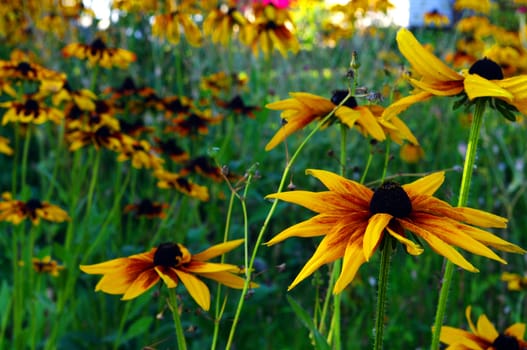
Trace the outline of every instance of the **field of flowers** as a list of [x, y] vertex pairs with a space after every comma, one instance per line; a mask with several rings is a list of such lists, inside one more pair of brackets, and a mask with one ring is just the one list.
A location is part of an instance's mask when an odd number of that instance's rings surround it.
[[336, 4], [318, 0], [162, 1], [112, 0], [109, 17], [99, 17], [96, 1], [65, 0], [9, 1], [0, 4], [0, 163], [1, 274], [0, 291], [0, 349], [426, 349], [525, 349], [527, 215], [526, 175], [527, 55], [526, 1], [454, 1], [452, 18], [431, 7], [423, 16], [423, 26], [404, 28], [380, 20], [395, 6], [388, 0], [353, 0]]

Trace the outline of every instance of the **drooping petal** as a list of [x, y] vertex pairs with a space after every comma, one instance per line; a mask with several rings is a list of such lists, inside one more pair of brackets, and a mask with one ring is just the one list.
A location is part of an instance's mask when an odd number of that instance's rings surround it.
[[290, 135], [299, 130], [303, 128], [310, 123], [315, 119], [313, 116], [307, 116], [307, 117], [291, 119], [284, 125], [283, 124], [273, 137], [268, 143], [265, 147], [265, 150], [268, 151], [272, 149], [287, 138]]
[[118, 295], [120, 294], [124, 294], [131, 284], [135, 281], [136, 275], [131, 275], [116, 273], [104, 275], [95, 287], [95, 291], [101, 291], [110, 294], [114, 294]]
[[480, 97], [495, 97], [506, 101], [512, 104], [514, 97], [512, 93], [504, 89], [497, 85], [495, 81], [488, 80], [476, 74], [468, 74], [464, 82], [465, 87], [465, 91], [470, 100]]
[[364, 235], [363, 242], [363, 250], [365, 259], [368, 261], [380, 243], [384, 235], [383, 234], [386, 227], [392, 219], [393, 217], [392, 215], [384, 213], [377, 213], [370, 218]]
[[175, 269], [170, 267], [157, 266], [156, 265], [155, 270], [168, 288], [175, 288], [178, 284], [178, 278]]
[[503, 217], [486, 212], [481, 210], [465, 207], [460, 207], [456, 208], [452, 208], [459, 213], [465, 218], [462, 221], [472, 225], [476, 225], [482, 227], [506, 228], [507, 226], [508, 219]]
[[193, 260], [204, 261], [209, 260], [216, 257], [224, 254], [234, 249], [243, 243], [244, 239], [238, 239], [222, 243], [212, 246], [201, 252], [196, 254], [193, 254], [192, 257]]
[[516, 339], [520, 339], [523, 340], [524, 338], [526, 327], [525, 323], [515, 323], [507, 328], [504, 332], [504, 334], [515, 337]]
[[423, 229], [419, 226], [413, 224], [406, 220], [399, 220], [402, 226], [425, 240], [436, 253], [445, 257], [455, 264], [461, 267], [466, 270], [473, 272], [478, 272], [480, 271], [470, 263], [454, 248], [437, 237], [433, 234]]
[[135, 298], [140, 295], [144, 293], [158, 282], [160, 278], [156, 271], [153, 269], [142, 272], [129, 287], [126, 292], [120, 300], [129, 300]]
[[224, 271], [236, 272], [241, 270], [237, 265], [222, 263], [216, 263], [197, 261], [192, 261], [189, 263], [184, 265], [184, 270], [193, 273], [199, 273], [197, 274], [206, 273], [211, 273]]
[[334, 295], [340, 293], [345, 287], [349, 285], [354, 278], [360, 266], [366, 262], [361, 245], [362, 238], [358, 238], [352, 237], [346, 248], [344, 255], [342, 267], [340, 275], [335, 284], [333, 291]]
[[116, 270], [121, 270], [125, 266], [127, 266], [130, 262], [128, 258], [119, 258], [113, 259], [108, 261], [96, 264], [88, 265], [80, 265], [79, 268], [84, 272], [90, 274], [102, 274], [111, 273]]
[[406, 140], [407, 140], [414, 145], [419, 145], [419, 143], [417, 139], [408, 127], [401, 119], [396, 116], [392, 116], [389, 121], [385, 121], [393, 126], [393, 131], [401, 137]]
[[202, 309], [208, 311], [210, 307], [210, 292], [206, 284], [193, 275], [180, 270], [175, 270], [177, 275], [191, 296]]
[[345, 241], [338, 244], [330, 245], [331, 237], [327, 235], [320, 243], [312, 257], [306, 263], [293, 282], [289, 285], [288, 290], [290, 290], [303, 280], [308, 277], [320, 267], [324, 265], [334, 261], [342, 257], [345, 251], [346, 245]]
[[527, 75], [521, 75], [519, 76], [511, 77], [500, 80], [494, 81], [495, 84], [510, 92], [514, 97], [514, 101], [523, 100], [527, 99]]
[[505, 252], [509, 252], [521, 254], [525, 254], [527, 251], [520, 247], [496, 236], [491, 233], [477, 228], [472, 226], [459, 224], [461, 230], [471, 237], [487, 245], [497, 249]]
[[445, 173], [441, 171], [440, 172], [436, 172], [423, 177], [411, 183], [402, 185], [403, 189], [410, 195], [423, 195], [432, 196], [442, 184], [445, 178]]
[[387, 225], [386, 229], [389, 233], [389, 234], [395, 238], [406, 247], [406, 251], [410, 254], [415, 256], [416, 255], [420, 255], [424, 251], [422, 247], [419, 246], [419, 245], [403, 236], [397, 233], [388, 226]]
[[463, 76], [451, 69], [438, 58], [421, 45], [410, 31], [402, 27], [398, 32], [396, 36], [396, 40], [400, 51], [403, 55], [410, 63], [414, 71], [421, 75], [424, 79], [437, 82], [463, 80]]
[[477, 322], [477, 335], [482, 338], [486, 340], [491, 344], [499, 335], [499, 334], [495, 327], [494, 326], [485, 315], [480, 315]]
[[331, 101], [324, 97], [309, 93], [303, 92], [291, 92], [290, 95], [311, 109], [320, 113], [320, 117], [322, 117], [326, 114], [332, 111], [335, 106]]
[[384, 141], [386, 138], [386, 136], [375, 116], [373, 114], [368, 107], [360, 106], [354, 108], [359, 111], [361, 116], [357, 121], [357, 124], [361, 125], [371, 137], [379, 141]]
[[449, 349], [465, 349], [469, 349], [480, 350], [481, 347], [477, 340], [477, 336], [467, 331], [460, 329], [455, 328], [448, 326], [442, 326], [440, 336], [440, 341], [448, 345], [462, 345], [465, 347], [449, 347]]
[[454, 81], [436, 82], [429, 82], [421, 80], [409, 79], [410, 83], [421, 90], [428, 92], [436, 96], [453, 96], [461, 93], [464, 89], [463, 81], [459, 80]]

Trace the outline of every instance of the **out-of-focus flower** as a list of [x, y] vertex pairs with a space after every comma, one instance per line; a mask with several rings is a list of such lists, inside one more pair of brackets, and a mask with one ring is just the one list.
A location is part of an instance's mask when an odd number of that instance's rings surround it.
[[494, 5], [492, 1], [488, 0], [457, 0], [454, 4], [454, 9], [458, 11], [466, 10], [470, 10], [482, 14], [488, 15], [493, 7]]
[[57, 222], [62, 222], [70, 219], [66, 211], [57, 206], [44, 201], [34, 198], [24, 201], [13, 199], [11, 194], [6, 192], [2, 194], [2, 201], [0, 201], [0, 221], [6, 221], [17, 225], [25, 219], [27, 218], [31, 220], [34, 225], [38, 225], [41, 218], [48, 221]]
[[48, 121], [51, 121], [58, 124], [63, 120], [64, 116], [63, 112], [57, 108], [46, 106], [40, 99], [35, 99], [33, 95], [28, 95], [21, 101], [9, 101], [0, 103], [0, 108], [7, 108], [2, 120], [2, 125], [12, 122], [13, 123], [19, 122], [25, 124], [42, 124]]
[[87, 60], [92, 65], [97, 65], [106, 68], [118, 67], [119, 68], [127, 68], [129, 64], [136, 61], [136, 56], [133, 52], [120, 48], [109, 48], [101, 38], [97, 38], [89, 45], [77, 43], [73, 43], [66, 45], [62, 50], [63, 57], [75, 57], [82, 60]]
[[504, 272], [501, 276], [501, 280], [505, 282], [507, 282], [507, 286], [508, 290], [513, 291], [520, 291], [527, 290], [527, 276], [522, 276], [518, 274], [514, 273]]
[[220, 43], [225, 46], [232, 40], [233, 33], [238, 31], [247, 24], [247, 20], [237, 8], [235, 3], [233, 4], [225, 4], [218, 6], [215, 10], [210, 11], [203, 24], [203, 28], [204, 34], [210, 36], [213, 43]]
[[433, 10], [425, 13], [424, 16], [424, 21], [425, 25], [432, 25], [436, 27], [444, 27], [449, 25], [450, 23], [449, 17], [441, 13], [436, 9]]
[[195, 184], [191, 180], [176, 173], [170, 172], [163, 169], [159, 169], [154, 172], [155, 177], [158, 179], [157, 186], [163, 189], [175, 189], [180, 192], [191, 197], [197, 198], [202, 201], [209, 201], [209, 192], [207, 187]]
[[403, 161], [407, 163], [413, 164], [418, 162], [424, 158], [424, 151], [420, 145], [418, 145], [411, 143], [405, 143], [401, 146], [400, 151], [400, 156]]
[[65, 268], [63, 265], [59, 265], [57, 261], [53, 260], [50, 256], [46, 256], [41, 259], [36, 257], [32, 258], [32, 265], [34, 270], [39, 273], [45, 273], [49, 274], [54, 277], [58, 277], [61, 270], [64, 270]]
[[134, 212], [136, 217], [145, 217], [149, 219], [158, 218], [165, 218], [167, 214], [163, 211], [170, 206], [166, 203], [153, 202], [149, 199], [143, 199], [139, 202], [134, 204], [129, 204], [125, 206], [123, 210], [125, 213]]

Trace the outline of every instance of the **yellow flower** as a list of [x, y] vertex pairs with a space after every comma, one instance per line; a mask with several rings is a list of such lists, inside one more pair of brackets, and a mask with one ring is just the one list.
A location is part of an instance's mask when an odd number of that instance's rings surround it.
[[152, 152], [150, 144], [145, 140], [137, 140], [133, 138], [129, 137], [123, 138], [124, 142], [122, 144], [123, 146], [117, 159], [119, 162], [125, 161], [131, 159], [133, 167], [137, 169], [145, 168], [148, 169], [158, 169], [162, 167], [164, 160]]
[[61, 270], [64, 270], [64, 266], [58, 264], [56, 260], [52, 260], [50, 256], [46, 256], [41, 259], [37, 258], [32, 258], [32, 262], [33, 268], [36, 272], [41, 273], [47, 273], [54, 277], [58, 277]]
[[494, 5], [490, 0], [457, 0], [454, 4], [454, 8], [458, 11], [466, 10], [470, 10], [484, 14], [489, 14]]
[[525, 323], [516, 323], [507, 328], [503, 333], [499, 333], [494, 326], [484, 314], [480, 315], [477, 322], [477, 326], [475, 326], [471, 319], [471, 307], [468, 306], [465, 313], [470, 327], [470, 332], [462, 329], [455, 328], [448, 326], [441, 327], [440, 341], [448, 345], [445, 350], [467, 349], [474, 350], [519, 350], [527, 348], [527, 342], [523, 341], [525, 330]]
[[165, 38], [169, 43], [178, 44], [180, 40], [180, 26], [183, 30], [186, 38], [189, 44], [196, 47], [201, 45], [202, 41], [202, 35], [197, 25], [192, 20], [191, 16], [180, 11], [174, 11], [167, 14], [161, 14], [154, 16], [152, 27], [152, 34], [154, 37]]
[[527, 74], [504, 79], [502, 70], [499, 65], [489, 59], [484, 58], [477, 61], [466, 71], [461, 74], [451, 69], [438, 58], [423, 47], [416, 39], [411, 32], [406, 29], [400, 29], [396, 38], [400, 51], [410, 63], [413, 71], [422, 78], [418, 79], [409, 77], [409, 81], [416, 89], [413, 95], [402, 98], [391, 105], [385, 110], [384, 117], [389, 119], [391, 115], [397, 114], [414, 104], [428, 99], [434, 96], [454, 96], [464, 93], [469, 100], [486, 97], [492, 98], [496, 108], [509, 119], [510, 115], [506, 113], [508, 108], [515, 108], [522, 113], [527, 114]]
[[2, 153], [8, 155], [13, 155], [14, 152], [12, 148], [9, 146], [10, 140], [4, 137], [0, 136], [0, 153]]
[[70, 219], [66, 211], [65, 211], [59, 207], [49, 203], [48, 202], [33, 198], [25, 202], [20, 200], [13, 200], [10, 193], [2, 193], [2, 201], [0, 201], [0, 221], [6, 221], [17, 225], [26, 218], [28, 218], [32, 221], [33, 225], [38, 225], [40, 222], [40, 218], [50, 221], [57, 222], [63, 222]]
[[179, 174], [170, 172], [163, 169], [158, 169], [154, 171], [154, 176], [158, 179], [157, 186], [163, 189], [175, 189], [180, 192], [184, 194], [198, 199], [202, 201], [209, 201], [209, 192], [207, 187], [196, 184], [187, 178]]
[[508, 290], [513, 291], [518, 291], [527, 290], [527, 276], [522, 276], [518, 274], [505, 272], [501, 274], [501, 280], [505, 282], [507, 282], [507, 286]]
[[110, 68], [114, 66], [121, 68], [127, 68], [129, 64], [136, 60], [136, 55], [133, 53], [127, 50], [119, 48], [108, 48], [105, 43], [101, 38], [97, 38], [92, 43], [88, 45], [77, 43], [69, 44], [62, 49], [62, 53], [64, 57], [75, 57], [82, 60], [87, 60], [92, 65], [98, 65], [105, 68]]
[[213, 43], [220, 43], [225, 46], [226, 46], [232, 38], [233, 32], [240, 30], [243, 26], [247, 24], [247, 20], [239, 10], [234, 6], [223, 5], [209, 12], [208, 16], [203, 23], [203, 30], [205, 34], [210, 36]]
[[425, 25], [433, 25], [436, 27], [440, 27], [447, 26], [451, 23], [450, 22], [449, 18], [445, 15], [440, 13], [437, 9], [425, 13], [424, 16], [424, 21]]
[[41, 100], [35, 99], [33, 96], [27, 95], [23, 101], [11, 101], [0, 103], [0, 107], [7, 108], [7, 110], [2, 119], [2, 125], [5, 125], [10, 122], [19, 122], [25, 124], [33, 123], [34, 124], [42, 124], [48, 121], [52, 121], [58, 125], [64, 117], [64, 115], [62, 111], [58, 109], [44, 105]]
[[327, 171], [310, 169], [306, 172], [321, 181], [329, 190], [321, 192], [295, 191], [272, 194], [267, 197], [301, 205], [317, 213], [314, 217], [286, 229], [266, 243], [272, 245], [291, 237], [307, 237], [324, 236], [315, 252], [289, 287], [291, 289], [321, 266], [343, 257], [342, 271], [332, 292], [339, 293], [351, 282], [361, 265], [369, 260], [386, 236], [391, 237], [404, 245], [409, 254], [420, 255], [424, 250], [408, 237], [408, 232], [414, 237], [424, 240], [436, 252], [464, 269], [474, 272], [479, 271], [457, 251], [454, 245], [475, 254], [506, 263], [503, 259], [493, 252], [488, 246], [504, 251], [518, 253], [526, 253], [523, 249], [473, 225], [484, 227], [506, 227], [507, 219], [475, 209], [464, 207], [454, 207], [432, 196], [444, 181], [444, 172], [437, 172], [402, 186], [390, 181], [384, 183], [374, 191], [358, 183]]
[[[169, 288], [175, 288], [181, 280], [191, 296], [202, 309], [208, 311], [210, 307], [210, 292], [207, 286], [197, 276], [203, 277], [214, 280], [231, 288], [242, 289], [246, 280], [234, 274], [242, 272], [241, 268], [231, 264], [206, 262], [211, 259], [221, 255], [239, 246], [244, 240], [240, 239], [227, 242], [213, 246], [197, 254], [191, 254], [187, 248], [178, 243], [163, 243], [147, 252], [134, 255], [124, 258], [119, 258], [92, 265], [81, 265], [80, 269], [84, 272], [90, 274], [102, 274], [103, 276], [95, 288], [96, 291], [102, 291], [109, 294], [123, 295], [122, 300], [129, 300], [137, 297], [147, 291], [161, 280]], [[250, 283], [252, 288], [256, 287], [256, 283]]]
[[[265, 150], [269, 151], [283, 141], [290, 135], [295, 132], [302, 129], [309, 124], [314, 121], [323, 119], [327, 115], [346, 97], [347, 93], [337, 89], [331, 100], [313, 94], [302, 92], [290, 92], [291, 98], [271, 103], [266, 105], [267, 108], [275, 110], [282, 110], [281, 117], [285, 122], [265, 147]], [[351, 128], [357, 124], [366, 133], [370, 135], [377, 140], [381, 141], [385, 139], [385, 134], [377, 119], [367, 106], [358, 106], [356, 101], [352, 96], [342, 106], [335, 111], [335, 117], [342, 123]]]
[[166, 203], [153, 202], [148, 199], [142, 199], [139, 203], [131, 204], [126, 205], [123, 210], [125, 214], [134, 211], [136, 217], [145, 217], [150, 219], [157, 218], [165, 218], [167, 214], [163, 211], [170, 206]]

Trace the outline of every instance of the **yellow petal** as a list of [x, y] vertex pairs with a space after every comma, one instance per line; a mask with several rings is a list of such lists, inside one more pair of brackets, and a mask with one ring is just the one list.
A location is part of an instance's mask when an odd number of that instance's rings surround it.
[[485, 315], [481, 315], [478, 319], [477, 324], [477, 334], [482, 338], [486, 340], [490, 343], [491, 343], [500, 335], [494, 326], [488, 319]]
[[326, 236], [320, 243], [312, 257], [306, 263], [295, 279], [287, 289], [290, 290], [303, 280], [308, 277], [320, 267], [325, 264], [327, 264], [336, 260], [343, 256], [346, 246], [346, 242], [343, 242], [340, 244], [330, 246], [329, 243], [331, 239], [329, 236]]
[[357, 272], [360, 267], [366, 260], [364, 257], [363, 251], [360, 245], [361, 241], [360, 239], [356, 239], [348, 243], [345, 251], [344, 256], [342, 267], [340, 275], [335, 284], [333, 291], [334, 295], [340, 293], [354, 278]]
[[402, 28], [397, 32], [396, 39], [400, 51], [410, 63], [413, 70], [423, 77], [424, 79], [432, 81], [438, 81], [463, 80], [463, 76], [451, 69], [438, 58], [423, 47], [408, 29]]
[[383, 234], [386, 227], [389, 223], [393, 216], [389, 214], [383, 213], [379, 213], [372, 216], [369, 220], [369, 222], [364, 235], [363, 244], [363, 250], [366, 261], [368, 262], [373, 253], [376, 249], [384, 236]]
[[313, 176], [323, 183], [330, 191], [341, 193], [348, 194], [352, 197], [356, 198], [360, 203], [364, 202], [369, 208], [369, 202], [373, 195], [373, 191], [365, 186], [362, 185], [354, 181], [350, 180], [331, 172], [323, 170], [311, 169], [307, 169], [305, 173]]
[[329, 212], [338, 210], [342, 211], [345, 207], [342, 197], [339, 194], [328, 191], [318, 192], [313, 192], [297, 190], [293, 191], [283, 192], [266, 196], [266, 198], [273, 199], [279, 199], [288, 202], [297, 204], [315, 212]]
[[191, 274], [184, 272], [180, 270], [176, 270], [177, 275], [188, 291], [191, 296], [202, 309], [208, 311], [210, 307], [210, 292], [207, 286], [200, 280], [195, 276]]
[[527, 99], [527, 75], [522, 75], [518, 76], [512, 77], [506, 79], [493, 81], [495, 84], [508, 91], [514, 96], [514, 101]]
[[[466, 340], [471, 338], [474, 335], [464, 330], [451, 327], [447, 326], [442, 326], [440, 336], [440, 341], [448, 345], [458, 344], [462, 339]], [[467, 349], [481, 349], [478, 343], [472, 342], [474, 346]], [[450, 347], [448, 349], [452, 350], [457, 349]]]
[[308, 115], [300, 118], [289, 119], [287, 123], [281, 126], [280, 128], [273, 137], [268, 143], [265, 147], [265, 150], [268, 151], [272, 149], [287, 138], [290, 135], [297, 131], [302, 129], [316, 118], [316, 116]]
[[452, 208], [456, 211], [460, 213], [465, 217], [463, 221], [469, 224], [476, 225], [481, 227], [485, 227], [506, 228], [507, 226], [508, 219], [484, 211], [466, 207], [459, 207], [457, 208]]
[[424, 91], [432, 94], [435, 96], [453, 96], [461, 93], [464, 89], [463, 81], [459, 80], [455, 81], [435, 82], [422, 81], [414, 79], [409, 79], [410, 83], [415, 87]]
[[193, 260], [205, 261], [214, 258], [234, 249], [243, 243], [245, 239], [238, 239], [222, 243], [212, 246], [201, 252], [196, 254], [193, 254], [192, 257]]
[[489, 232], [467, 225], [459, 224], [460, 229], [469, 236], [476, 240], [501, 251], [521, 254], [525, 254], [527, 251], [516, 245], [498, 237]]
[[196, 261], [192, 261], [184, 266], [185, 271], [192, 273], [211, 273], [216, 272], [227, 271], [236, 272], [241, 270], [237, 265], [222, 263], [216, 263]]
[[497, 85], [495, 81], [488, 80], [476, 74], [468, 74], [464, 82], [465, 87], [465, 91], [470, 100], [480, 97], [496, 97], [504, 100], [509, 103], [512, 103], [514, 98], [513, 94]]
[[130, 262], [128, 258], [119, 258], [113, 259], [108, 261], [96, 264], [88, 265], [80, 265], [81, 272], [82, 271], [89, 274], [104, 274], [114, 272], [116, 269], [121, 270], [123, 266], [127, 266]]
[[408, 253], [415, 256], [415, 255], [419, 255], [424, 251], [423, 248], [414, 242], [400, 235], [393, 230], [391, 229], [387, 225], [386, 229], [389, 233], [392, 236], [397, 239], [400, 243], [404, 244]]
[[145, 292], [157, 283], [160, 279], [158, 274], [152, 269], [145, 271], [139, 275], [137, 277], [134, 281], [129, 287], [126, 291], [121, 300], [129, 300], [137, 297]]
[[[377, 119], [369, 109], [368, 107], [359, 106], [354, 109], [360, 112], [360, 117], [357, 121], [357, 124], [361, 125], [371, 137], [379, 141], [383, 141], [387, 138], [385, 134]], [[341, 107], [341, 109], [350, 109], [345, 107]], [[340, 109], [336, 112], [338, 113]]]
[[382, 118], [388, 120], [392, 117], [399, 114], [404, 111], [412, 105], [427, 100], [434, 95], [430, 92], [422, 91], [409, 96], [404, 97], [398, 100], [390, 105], [384, 110], [382, 114]]
[[389, 123], [393, 124], [395, 131], [404, 139], [417, 146], [419, 143], [418, 141], [406, 124], [399, 118], [396, 116], [392, 116], [394, 117], [391, 117], [388, 123]]
[[507, 328], [504, 333], [507, 335], [515, 337], [517, 339], [521, 339], [523, 341], [526, 328], [526, 325], [523, 323], [516, 323]]
[[451, 246], [440, 239], [433, 234], [425, 230], [418, 226], [413, 224], [408, 221], [404, 220], [399, 220], [403, 227], [408, 230], [413, 232], [426, 241], [435, 252], [445, 257], [455, 264], [461, 267], [466, 270], [473, 272], [479, 272], [479, 270], [477, 269], [470, 263], [455, 249]]
[[477, 334], [477, 330], [471, 318], [471, 307], [472, 306], [468, 305], [465, 311], [465, 315], [467, 319], [468, 325], [469, 323], [469, 328], [470, 328], [472, 333], [475, 334]]
[[[214, 280], [230, 288], [238, 289], [242, 289], [245, 283], [245, 279], [241, 277], [228, 272], [217, 272], [213, 273], [201, 273], [200, 276], [210, 279]], [[257, 288], [258, 284], [251, 282], [249, 285], [250, 288]]]
[[402, 186], [405, 191], [410, 195], [410, 193], [414, 195], [417, 194], [422, 195], [426, 195], [430, 196], [434, 194], [444, 181], [444, 172], [436, 172], [429, 175], [423, 177], [411, 183]]
[[273, 245], [291, 237], [300, 237], [305, 238], [310, 237], [314, 237], [326, 234], [329, 228], [335, 225], [339, 218], [334, 216], [326, 215], [321, 214], [300, 223], [294, 225], [284, 230], [275, 236], [265, 244], [269, 246]]
[[157, 267], [156, 265], [155, 270], [168, 288], [175, 288], [178, 284], [178, 278], [175, 269], [158, 266]]

